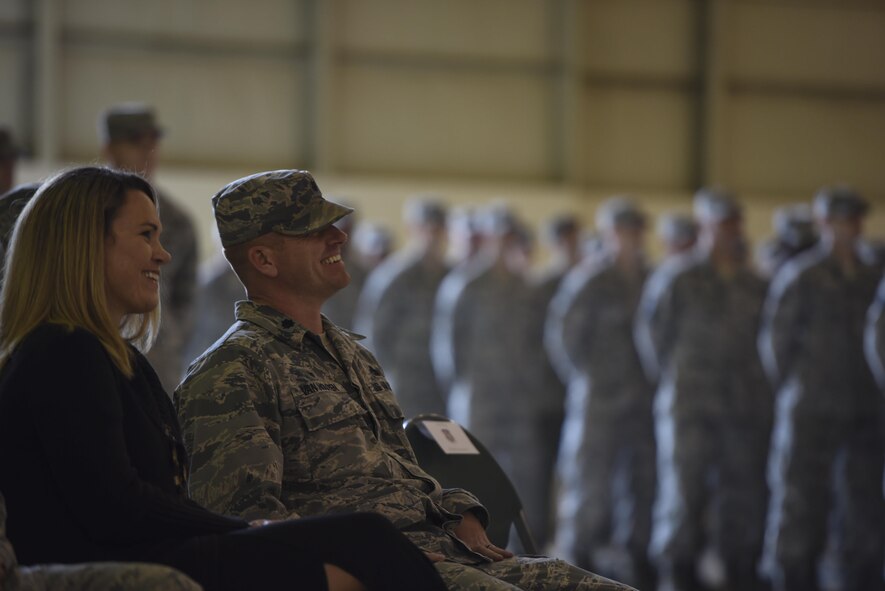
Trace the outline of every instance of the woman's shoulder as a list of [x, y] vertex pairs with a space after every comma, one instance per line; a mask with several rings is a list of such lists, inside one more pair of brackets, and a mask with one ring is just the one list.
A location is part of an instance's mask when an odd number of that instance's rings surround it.
[[50, 357], [63, 354], [67, 357], [84, 358], [93, 358], [106, 355], [103, 347], [98, 337], [83, 328], [66, 326], [53, 323], [45, 323], [33, 329], [22, 341], [15, 352], [14, 357], [29, 357], [33, 356]]

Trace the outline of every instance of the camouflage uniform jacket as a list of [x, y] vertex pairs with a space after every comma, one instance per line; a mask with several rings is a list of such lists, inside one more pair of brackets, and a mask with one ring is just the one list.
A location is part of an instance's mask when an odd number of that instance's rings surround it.
[[766, 380], [756, 345], [756, 338], [767, 289], [766, 282], [748, 269], [740, 269], [728, 280], [719, 274], [707, 256], [699, 252], [691, 252], [666, 261], [651, 275], [646, 284], [637, 314], [636, 343], [644, 365], [652, 377], [660, 377], [660, 384], [655, 403], [656, 412], [674, 412], [681, 416], [713, 416], [755, 422], [761, 419], [768, 421], [772, 412], [772, 393]]
[[881, 389], [885, 392], [885, 276], [878, 287], [876, 298], [868, 313], [865, 341], [865, 348], [868, 362], [878, 381]]
[[831, 416], [852, 416], [856, 413], [879, 412], [881, 400], [863, 353], [863, 335], [868, 309], [874, 300], [880, 274], [877, 269], [858, 260], [856, 272], [852, 278], [845, 275], [836, 261], [821, 246], [789, 262], [774, 279], [766, 302], [765, 313], [759, 339], [760, 350], [769, 376], [781, 389], [781, 393], [790, 393], [806, 410]]
[[446, 265], [434, 261], [423, 253], [413, 251], [395, 255], [376, 268], [369, 276], [360, 299], [354, 330], [368, 336], [369, 347], [385, 369], [406, 414], [411, 417], [419, 413], [445, 413], [444, 398], [436, 380], [430, 354], [430, 342], [435, 298], [440, 284], [448, 271]]
[[469, 551], [448, 532], [460, 522], [460, 515], [470, 509], [487, 525], [488, 514], [473, 495], [461, 489], [444, 489], [419, 467], [402, 426], [403, 415], [374, 356], [324, 317], [324, 331], [339, 355], [341, 364], [323, 346], [317, 336], [272, 308], [244, 301], [236, 303], [237, 321], [223, 338], [192, 364], [185, 379], [176, 392], [176, 403], [191, 461], [190, 496], [206, 507], [251, 519], [264, 518], [275, 519], [361, 511], [376, 512], [388, 518], [422, 549], [441, 553], [464, 564], [485, 562], [483, 557]]

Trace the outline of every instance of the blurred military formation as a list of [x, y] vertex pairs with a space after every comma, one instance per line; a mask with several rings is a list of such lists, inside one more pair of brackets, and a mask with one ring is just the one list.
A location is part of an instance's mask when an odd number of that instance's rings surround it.
[[[534, 237], [513, 209], [502, 203], [449, 210], [443, 196], [423, 195], [407, 201], [402, 214], [408, 240], [398, 251], [384, 226], [342, 218], [352, 246], [342, 252], [352, 282], [323, 308], [332, 322], [366, 337], [363, 342], [380, 362], [407, 418], [424, 413], [445, 414], [465, 426], [489, 448], [518, 489], [539, 546], [582, 567], [629, 582], [641, 590], [697, 591], [716, 588], [737, 591], [882, 590], [885, 552], [885, 397], [885, 266], [880, 247], [863, 239], [863, 222], [870, 204], [848, 186], [823, 187], [809, 203], [793, 203], [775, 210], [772, 238], [754, 250], [744, 234], [744, 209], [736, 195], [720, 187], [702, 188], [694, 197], [692, 214], [665, 212], [655, 221], [630, 197], [613, 197], [598, 206], [595, 228], [585, 229], [576, 215], [560, 214], [544, 223], [540, 237], [550, 255], [542, 268], [531, 267]], [[173, 391], [188, 364], [224, 334], [245, 291], [223, 258], [208, 259], [198, 273], [194, 227], [180, 205], [160, 192], [164, 242], [174, 261], [164, 272], [162, 332], [150, 357], [168, 391]], [[102, 152], [109, 165], [153, 176], [163, 131], [150, 107], [121, 104], [106, 111], [98, 124]], [[16, 218], [40, 185], [14, 185], [14, 165], [19, 153], [8, 133], [0, 130], [0, 251], [6, 247]], [[647, 232], [655, 230], [663, 256], [655, 267], [646, 252]], [[0, 576], [36, 577], [16, 569], [9, 549]], [[109, 575], [90, 569], [77, 576], [131, 576], [119, 568]]]

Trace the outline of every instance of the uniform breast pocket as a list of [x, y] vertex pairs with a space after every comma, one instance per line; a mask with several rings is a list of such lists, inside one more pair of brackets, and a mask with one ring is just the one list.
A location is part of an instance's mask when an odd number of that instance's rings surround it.
[[367, 444], [368, 424], [366, 418], [366, 411], [344, 391], [333, 391], [329, 390], [299, 398], [296, 402], [297, 413], [303, 423], [304, 431], [295, 445], [303, 470], [307, 470], [316, 479], [339, 477], [359, 463]]

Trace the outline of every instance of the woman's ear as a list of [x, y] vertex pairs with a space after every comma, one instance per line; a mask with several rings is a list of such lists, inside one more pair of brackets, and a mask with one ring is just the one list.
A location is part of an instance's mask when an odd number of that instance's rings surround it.
[[275, 259], [275, 253], [270, 247], [263, 245], [254, 245], [248, 249], [247, 256], [250, 265], [260, 274], [269, 277], [276, 277], [279, 271]]

